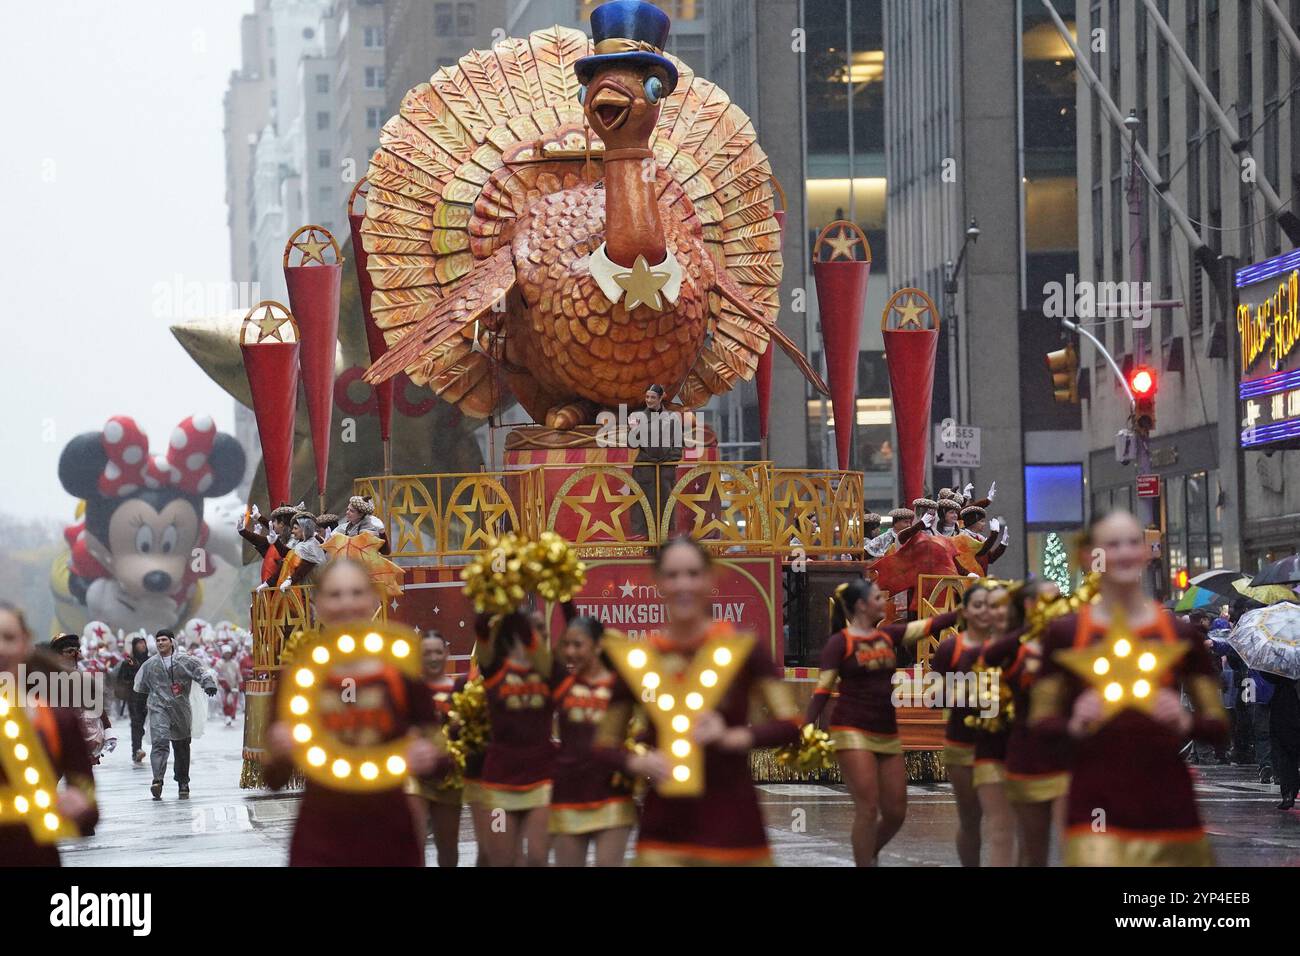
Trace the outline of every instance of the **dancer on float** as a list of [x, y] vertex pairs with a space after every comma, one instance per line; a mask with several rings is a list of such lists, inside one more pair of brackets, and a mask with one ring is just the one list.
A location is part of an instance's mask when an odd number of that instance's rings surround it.
[[983, 649], [992, 634], [990, 599], [992, 584], [985, 579], [972, 584], [962, 596], [961, 633], [944, 637], [931, 658], [931, 670], [938, 675], [956, 678], [949, 686], [962, 686], [967, 700], [958, 706], [951, 700], [945, 712], [943, 763], [956, 800], [958, 816], [956, 846], [960, 865], [968, 867], [979, 867], [981, 848], [981, 808], [974, 782], [976, 728], [973, 719], [978, 709], [972, 695], [971, 684], [963, 678], [972, 673]]
[[880, 625], [886, 610], [886, 595], [872, 581], [860, 578], [841, 585], [836, 591], [832, 616], [833, 633], [822, 651], [818, 683], [805, 718], [816, 725], [838, 683], [839, 695], [829, 716], [829, 728], [841, 770], [855, 805], [851, 842], [857, 866], [875, 866], [880, 851], [903, 825], [906, 812], [906, 775], [893, 698], [893, 679], [901, 650], [912, 648], [918, 641], [954, 625], [959, 616], [956, 611], [907, 623]]
[[1038, 608], [1060, 598], [1060, 592], [1054, 582], [1029, 579], [1011, 590], [1009, 632], [986, 645], [981, 656], [988, 667], [1000, 669], [1000, 680], [1011, 689], [1014, 710], [1006, 743], [1006, 776], [1004, 788], [1016, 820], [1017, 863], [1021, 866], [1048, 866], [1053, 828], [1059, 831], [1064, 825], [1065, 797], [1069, 787], [1068, 764], [1064, 748], [1029, 725], [1030, 691], [1042, 668], [1042, 642], [1045, 625], [1033, 624]]
[[[388, 789], [361, 793], [336, 790], [309, 779], [306, 783], [289, 850], [289, 866], [424, 866], [424, 843], [401, 782]], [[359, 710], [362, 700], [380, 700], [366, 707], [384, 711], [367, 720], [349, 719], [349, 725], [363, 728], [392, 727], [385, 740], [411, 737], [404, 756], [411, 776], [428, 777], [439, 767], [439, 750], [428, 737], [436, 728], [439, 719], [425, 686], [390, 665], [363, 657], [332, 666], [326, 679], [342, 693], [345, 687], [355, 688], [349, 696]], [[355, 623], [360, 627], [373, 618], [381, 600], [365, 568], [345, 558], [327, 563], [317, 574], [314, 599], [316, 621], [322, 627]], [[278, 720], [267, 729], [268, 760], [263, 771], [271, 789], [287, 787], [293, 774], [293, 740], [290, 726]], [[272, 703], [272, 713], [279, 714], [278, 699]], [[276, 688], [276, 695], [286, 691], [283, 682]]]
[[[92, 834], [98, 818], [91, 758], [81, 730], [80, 709], [51, 705], [53, 701], [3, 699], [0, 710], [22, 705], [47, 753], [54, 773], [66, 784], [49, 802], [52, 806], [83, 835]], [[7, 684], [21, 695], [26, 693], [29, 679], [37, 673], [47, 674], [51, 685], [61, 676], [69, 682], [75, 679], [75, 671], [55, 654], [37, 648], [21, 609], [0, 600], [0, 671], [6, 678], [0, 685]], [[55, 843], [36, 843], [25, 819], [11, 821], [0, 824], [0, 866], [60, 866], [60, 856]], [[0, 789], [9, 783], [4, 769], [0, 765]], [[33, 806], [29, 811], [34, 814], [44, 812]]]
[[[459, 860], [459, 834], [463, 787], [447, 785], [442, 779], [429, 781], [410, 778], [407, 784], [419, 830], [423, 834], [431, 827], [439, 868], [455, 868]], [[424, 683], [441, 727], [446, 731], [453, 695], [464, 688], [465, 678], [447, 673], [450, 646], [445, 637], [436, 629], [425, 634], [421, 642], [421, 655]]]
[[[1188, 737], [1216, 744], [1226, 741], [1227, 726], [1218, 679], [1203, 641], [1191, 625], [1176, 619], [1143, 591], [1143, 579], [1152, 554], [1139, 521], [1130, 513], [1118, 511], [1093, 517], [1085, 536], [1084, 566], [1100, 567], [1099, 600], [1050, 623], [1043, 646], [1044, 670], [1031, 689], [1031, 728], [1073, 740], [1064, 860], [1067, 865], [1212, 865], [1212, 853], [1197, 810], [1191, 774], [1179, 753]], [[1149, 711], [1127, 706], [1105, 720], [1102, 693], [1086, 684], [1053, 656], [1058, 652], [1104, 645], [1118, 658], [1134, 652], [1137, 641], [1155, 641], [1171, 649], [1183, 645], [1182, 656], [1155, 683]], [[1194, 704], [1194, 715], [1182, 707], [1176, 685], [1180, 681]]]
[[550, 823], [556, 866], [585, 866], [591, 848], [597, 866], [622, 866], [628, 840], [637, 817], [630, 786], [618, 784], [606, 765], [592, 757], [592, 748], [596, 733], [608, 710], [616, 678], [599, 649], [604, 627], [593, 617], [577, 617], [569, 622], [559, 647], [569, 672], [555, 691], [560, 741], [555, 767]]
[[[762, 639], [753, 639], [716, 709], [695, 716], [691, 744], [703, 748], [704, 791], [699, 797], [664, 797], [655, 788], [646, 793], [636, 849], [638, 865], [770, 866], [771, 856], [749, 764], [750, 749], [779, 747], [799, 740], [799, 712]], [[660, 681], [665, 688], [690, 671], [695, 659], [717, 660], [718, 641], [737, 637], [730, 624], [711, 621], [714, 579], [711, 555], [695, 540], [679, 536], [658, 550], [655, 561], [656, 583], [670, 614], [666, 632], [648, 639], [669, 670]], [[634, 692], [620, 675], [605, 719], [598, 731], [594, 749], [610, 767], [658, 785], [669, 778], [673, 760], [659, 746], [658, 732], [651, 724], [646, 754], [631, 753], [625, 744], [635, 708], [645, 704], [641, 687]], [[769, 719], [751, 726], [749, 719], [750, 702], [757, 697], [765, 704]]]
[[527, 613], [517, 610], [501, 615], [477, 615], [474, 657], [483, 681], [491, 728], [476, 797], [482, 808], [499, 819], [479, 834], [489, 867], [546, 866], [548, 859], [548, 826], [556, 750], [551, 738], [554, 709], [553, 695], [565, 672], [546, 640]]

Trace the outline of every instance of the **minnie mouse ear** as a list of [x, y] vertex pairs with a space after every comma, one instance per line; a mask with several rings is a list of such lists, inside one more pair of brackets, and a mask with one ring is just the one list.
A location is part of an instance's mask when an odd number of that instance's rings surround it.
[[107, 460], [101, 433], [87, 432], [74, 437], [64, 448], [60, 456], [58, 471], [61, 484], [68, 493], [80, 499], [88, 499], [99, 495], [98, 481], [104, 471]]
[[212, 469], [213, 481], [204, 494], [208, 497], [220, 497], [235, 489], [243, 478], [246, 465], [246, 457], [242, 447], [234, 437], [224, 433], [218, 433], [215, 437], [208, 459], [208, 464]]

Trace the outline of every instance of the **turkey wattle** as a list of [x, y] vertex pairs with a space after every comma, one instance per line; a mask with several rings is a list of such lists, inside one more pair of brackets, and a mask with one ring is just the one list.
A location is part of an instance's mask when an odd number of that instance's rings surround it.
[[505, 398], [503, 384], [534, 419], [559, 429], [590, 423], [601, 408], [639, 404], [648, 384], [660, 382], [682, 407], [695, 407], [754, 374], [759, 357], [775, 338], [823, 394], [826, 386], [791, 341], [774, 326], [780, 277], [780, 228], [773, 214], [770, 168], [745, 114], [718, 88], [675, 60], [678, 78], [650, 59], [596, 57], [580, 85], [573, 66], [592, 46], [581, 32], [558, 27], [469, 54], [408, 93], [400, 111], [385, 127], [371, 165], [363, 237], [376, 290], [371, 307], [391, 349], [366, 372], [374, 384], [403, 371], [471, 415], [486, 415]]

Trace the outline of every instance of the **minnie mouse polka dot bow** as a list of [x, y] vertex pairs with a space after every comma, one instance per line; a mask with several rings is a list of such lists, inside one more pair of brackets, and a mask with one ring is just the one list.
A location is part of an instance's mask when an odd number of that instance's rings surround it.
[[107, 458], [103, 474], [99, 477], [99, 490], [107, 497], [125, 497], [143, 489], [173, 488], [188, 494], [203, 495], [215, 480], [209, 460], [217, 432], [213, 421], [208, 415], [186, 417], [172, 432], [165, 455], [150, 455], [148, 439], [131, 417], [116, 416], [108, 420], [103, 430], [102, 442]]

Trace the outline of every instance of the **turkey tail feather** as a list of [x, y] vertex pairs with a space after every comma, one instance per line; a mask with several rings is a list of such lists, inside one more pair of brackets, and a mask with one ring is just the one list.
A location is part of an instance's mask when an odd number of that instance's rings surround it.
[[740, 287], [723, 269], [719, 269], [716, 278], [716, 291], [749, 318], [762, 324], [770, 336], [792, 360], [817, 391], [824, 396], [830, 396], [829, 388], [798, 347], [779, 327], [776, 323], [753, 305]]

